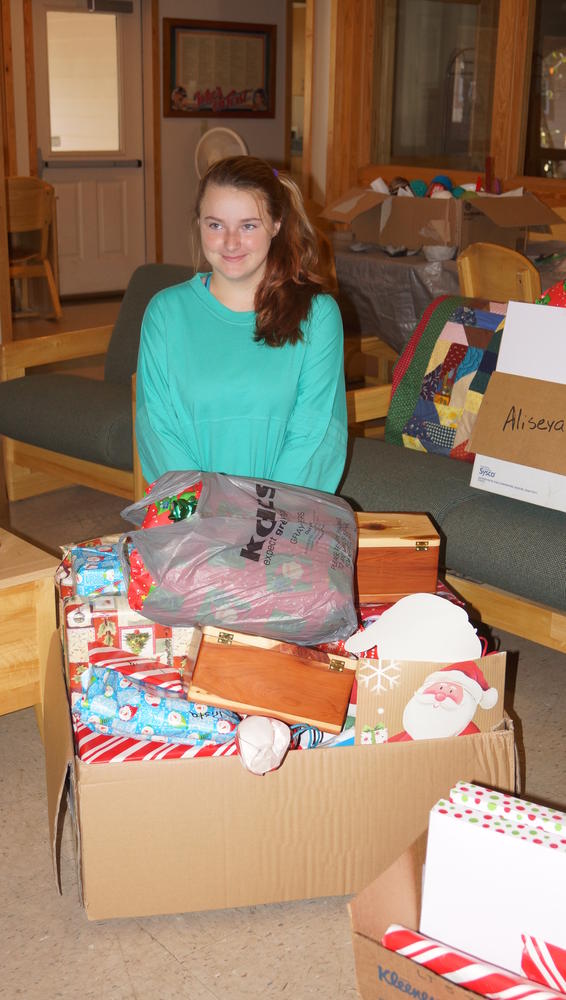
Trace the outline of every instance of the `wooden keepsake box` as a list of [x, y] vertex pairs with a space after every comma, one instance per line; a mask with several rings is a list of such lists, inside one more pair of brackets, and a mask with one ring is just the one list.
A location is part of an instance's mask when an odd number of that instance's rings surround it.
[[193, 701], [231, 709], [240, 714], [266, 715], [290, 723], [305, 723], [331, 733], [339, 733], [344, 723], [356, 670], [356, 660], [333, 654], [259, 637], [206, 626], [203, 630], [203, 637], [193, 674], [188, 698]]
[[369, 604], [394, 601], [414, 592], [436, 592], [437, 586], [440, 537], [428, 515], [417, 513], [383, 513], [357, 512], [356, 516], [358, 524], [358, 550], [356, 564], [356, 597], [359, 604]]

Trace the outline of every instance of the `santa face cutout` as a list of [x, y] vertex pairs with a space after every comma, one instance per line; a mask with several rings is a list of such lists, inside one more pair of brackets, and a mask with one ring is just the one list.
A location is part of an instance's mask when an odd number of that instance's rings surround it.
[[437, 682], [432, 684], [425, 682], [406, 705], [403, 716], [403, 726], [408, 735], [414, 740], [457, 736], [471, 723], [477, 707], [477, 701], [458, 683]]
[[498, 699], [497, 688], [490, 688], [482, 671], [476, 662], [468, 661], [441, 668], [429, 676], [406, 705], [403, 716], [403, 726], [408, 737], [414, 740], [456, 736], [462, 733], [479, 732], [478, 728], [472, 720], [478, 707], [486, 710], [494, 707]]

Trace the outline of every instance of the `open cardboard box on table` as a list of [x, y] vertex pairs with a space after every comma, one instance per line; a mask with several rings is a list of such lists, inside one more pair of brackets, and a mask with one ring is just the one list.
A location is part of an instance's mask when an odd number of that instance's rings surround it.
[[[496, 730], [463, 737], [401, 743], [324, 748], [290, 752], [280, 769], [258, 778], [245, 770], [237, 757], [227, 757], [89, 764], [76, 758], [59, 639], [54, 635], [47, 668], [45, 694], [45, 743], [49, 822], [55, 860], [57, 853], [57, 830], [68, 780], [71, 820], [74, 824], [81, 890], [88, 919], [97, 919], [192, 911], [346, 894], [359, 890], [426, 829], [430, 807], [454, 782], [464, 779], [510, 790], [515, 788], [514, 738], [511, 723], [505, 718]], [[363, 706], [363, 685], [359, 685], [358, 710]]]
[[413, 250], [429, 244], [455, 246], [463, 249], [471, 243], [481, 241], [492, 242], [520, 249], [524, 246], [529, 228], [538, 228], [558, 224], [561, 220], [554, 212], [529, 192], [511, 196], [477, 196], [471, 199], [448, 198], [444, 199], [391, 196], [379, 193], [370, 188], [354, 187], [328, 206], [320, 213], [322, 218], [348, 226], [357, 241], [382, 245], [403, 246]]

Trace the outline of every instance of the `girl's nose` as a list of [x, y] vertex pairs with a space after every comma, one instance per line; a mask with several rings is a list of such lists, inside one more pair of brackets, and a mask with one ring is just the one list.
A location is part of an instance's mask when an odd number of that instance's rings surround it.
[[232, 230], [228, 229], [226, 232], [226, 244], [227, 248], [232, 249], [238, 247], [240, 244], [240, 237], [239, 230]]

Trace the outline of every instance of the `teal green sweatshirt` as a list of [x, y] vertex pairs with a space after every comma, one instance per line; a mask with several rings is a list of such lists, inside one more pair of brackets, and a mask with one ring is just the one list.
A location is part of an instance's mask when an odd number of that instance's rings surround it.
[[302, 325], [305, 340], [276, 349], [254, 341], [255, 312], [233, 312], [218, 301], [204, 286], [200, 274], [189, 281], [163, 290], [151, 299], [143, 320], [137, 372], [137, 409], [136, 432], [143, 473], [149, 482], [168, 471], [188, 469], [256, 477], [334, 492], [342, 476], [347, 447], [347, 421], [343, 361], [343, 331], [339, 308], [329, 295], [315, 297], [308, 320]]

